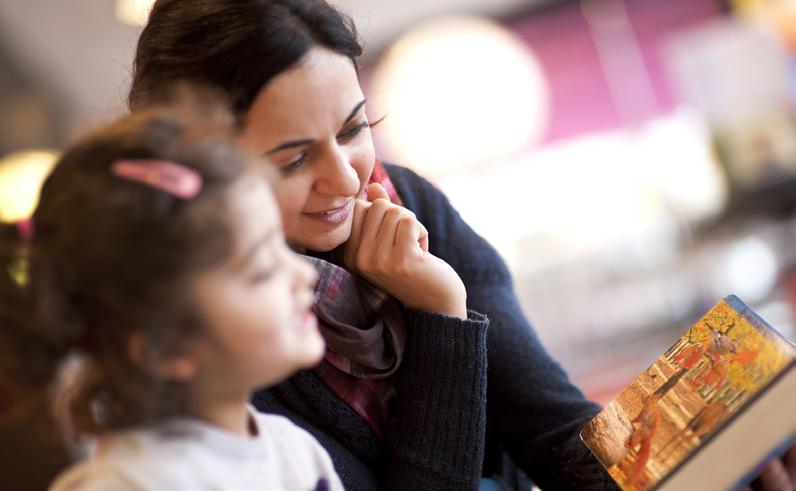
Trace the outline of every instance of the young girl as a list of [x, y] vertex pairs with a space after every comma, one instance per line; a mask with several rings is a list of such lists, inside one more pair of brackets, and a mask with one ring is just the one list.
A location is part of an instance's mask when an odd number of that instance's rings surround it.
[[[76, 436], [98, 436], [93, 457], [61, 474], [53, 485], [53, 490], [152, 489], [343, 489], [327, 453], [310, 435], [282, 417], [257, 413], [248, 403], [253, 390], [276, 383], [298, 369], [317, 364], [325, 349], [312, 310], [315, 270], [286, 247], [277, 208], [262, 169], [231, 144], [223, 118], [203, 113], [201, 127], [184, 110], [159, 108], [128, 117], [88, 137], [67, 150], [45, 184], [30, 228], [20, 224], [20, 247], [5, 247], [18, 253], [4, 255], [4, 287], [14, 291], [15, 305], [4, 305], [5, 311], [22, 308], [34, 313], [25, 333], [39, 339], [39, 351], [48, 353], [52, 363], [70, 356], [71, 380], [59, 394], [59, 406], [65, 408], [69, 427]], [[19, 262], [28, 263], [23, 274], [19, 274]]]

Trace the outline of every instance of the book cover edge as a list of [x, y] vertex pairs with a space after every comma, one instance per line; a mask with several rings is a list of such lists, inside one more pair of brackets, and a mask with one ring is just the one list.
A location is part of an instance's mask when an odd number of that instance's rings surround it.
[[734, 295], [728, 295], [723, 300], [734, 310], [741, 316], [756, 328], [770, 332], [790, 346], [792, 350], [796, 350], [796, 345], [769, 324], [750, 307], [736, 296]]

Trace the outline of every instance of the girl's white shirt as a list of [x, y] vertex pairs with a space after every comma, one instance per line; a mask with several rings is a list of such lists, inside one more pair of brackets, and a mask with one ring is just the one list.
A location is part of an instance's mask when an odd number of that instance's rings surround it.
[[344, 490], [343, 486], [328, 454], [314, 437], [282, 416], [259, 413], [251, 407], [252, 422], [256, 429], [256, 436], [245, 438], [194, 418], [181, 418], [150, 427], [119, 432], [102, 437], [92, 457], [68, 469], [54, 481], [50, 491], [153, 490], [238, 489], [243, 490]]

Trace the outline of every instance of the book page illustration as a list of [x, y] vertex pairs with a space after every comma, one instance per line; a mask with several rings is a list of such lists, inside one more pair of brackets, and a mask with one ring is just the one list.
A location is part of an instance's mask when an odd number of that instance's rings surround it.
[[580, 436], [624, 490], [646, 490], [652, 488], [705, 441], [792, 361], [793, 346], [760, 321], [736, 297], [729, 297], [713, 308], [584, 428]]

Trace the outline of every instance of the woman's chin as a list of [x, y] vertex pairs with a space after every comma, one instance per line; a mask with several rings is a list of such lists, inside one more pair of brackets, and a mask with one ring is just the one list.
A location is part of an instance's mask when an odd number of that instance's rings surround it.
[[324, 253], [329, 252], [335, 249], [340, 245], [344, 243], [344, 241], [319, 241], [314, 244], [307, 247], [308, 250], [313, 251], [319, 253]]
[[328, 252], [333, 250], [346, 242], [350, 236], [351, 230], [351, 222], [349, 221], [332, 230], [317, 234], [311, 234], [309, 230], [302, 230], [295, 234], [290, 234], [294, 237], [288, 237], [288, 242], [293, 246], [302, 249], [320, 253], [324, 252]]

